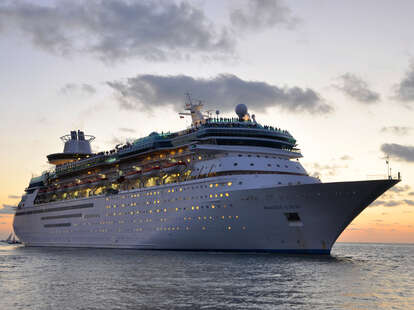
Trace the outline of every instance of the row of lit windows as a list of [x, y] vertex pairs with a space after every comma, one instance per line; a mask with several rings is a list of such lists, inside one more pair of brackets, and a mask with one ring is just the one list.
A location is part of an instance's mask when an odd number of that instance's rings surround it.
[[[234, 220], [238, 220], [240, 216], [236, 215], [223, 215], [221, 216], [197, 216], [193, 217], [189, 216], [183, 217], [184, 221], [200, 220], [228, 220], [226, 219]], [[129, 221], [121, 220], [116, 221], [110, 220], [108, 221], [94, 222], [74, 223], [73, 226], [76, 227], [80, 226], [103, 225], [124, 224]], [[135, 219], [129, 222], [134, 223], [147, 223], [152, 222], [152, 218], [147, 218], [143, 219]], [[160, 222], [167, 222], [167, 218], [160, 218]]]
[[[182, 192], [183, 190], [203, 188], [212, 188], [222, 186], [226, 186], [230, 187], [234, 183], [230, 182], [226, 182], [228, 183], [212, 183], [208, 185], [200, 185], [176, 188], [169, 189], [161, 191], [150, 191], [143, 193], [138, 193], [132, 194], [131, 193], [130, 198], [137, 198], [145, 196], [152, 196], [159, 195], [164, 192], [165, 193], [169, 193]], [[111, 199], [119, 198], [119, 197], [115, 195], [111, 197], [106, 197], [106, 201], [108, 201]], [[125, 199], [128, 197], [125, 195], [121, 195], [120, 199]]]
[[[144, 227], [136, 227], [136, 228], [129, 230], [130, 229], [124, 230], [120, 229], [114, 230], [107, 228], [92, 229], [87, 231], [81, 231], [83, 232], [100, 233], [115, 232], [113, 231], [122, 232], [129, 231], [142, 232], [144, 231]], [[186, 226], [182, 228], [179, 227], [181, 226], [163, 226], [159, 227], [155, 227], [154, 230], [157, 231], [184, 231], [182, 230], [188, 231], [192, 230], [192, 227], [188, 226]], [[82, 232], [80, 231], [71, 229], [67, 229], [61, 230], [57, 229], [53, 231], [50, 231], [50, 233], [61, 234], [65, 233]], [[223, 227], [226, 231], [230, 231], [235, 229], [231, 225], [227, 225]], [[206, 231], [208, 231], [207, 226], [203, 226], [202, 225], [201, 230]], [[241, 227], [242, 231], [247, 229], [246, 225]], [[217, 228], [215, 226], [214, 230], [215, 232]]]
[[[228, 197], [231, 195], [228, 193], [219, 193], [217, 194], [211, 194], [208, 196], [207, 195], [203, 196], [195, 197], [190, 197], [193, 199], [203, 199], [203, 198], [207, 199], [208, 197], [210, 198], [219, 198]], [[122, 208], [130, 206], [137, 206], [137, 203], [135, 202], [131, 202], [129, 205], [124, 203], [123, 203], [119, 205], [113, 204], [115, 205], [106, 205], [105, 208], [108, 209], [120, 207]], [[159, 204], [162, 202], [159, 200], [156, 200], [152, 201], [147, 201], [146, 200], [145, 205], [154, 205]], [[182, 199], [179, 199], [183, 197], [179, 197], [174, 199], [168, 200], [163, 200], [163, 202], [172, 202], [176, 200], [180, 200]], [[182, 200], [186, 200], [185, 197]]]
[[[256, 155], [257, 158], [263, 157], [266, 158], [270, 158], [282, 160], [288, 160], [287, 158], [283, 158], [274, 156], [270, 156], [264, 155], [266, 156], [261, 155], [263, 156], [259, 155]], [[252, 154], [248, 154], [247, 157], [253, 157], [253, 155]], [[238, 154], [238, 157], [243, 157], [243, 155], [242, 154]], [[245, 154], [244, 156], [246, 156]]]
[[[167, 213], [169, 209], [165, 208], [161, 209], [149, 210], [142, 210], [132, 211], [118, 212], [107, 213], [106, 216], [114, 216], [131, 215], [161, 213]], [[181, 207], [171, 208], [171, 210], [169, 211], [176, 212], [177, 212], [189, 210], [195, 211], [193, 210], [199, 210], [204, 208], [209, 209], [209, 208], [213, 209], [217, 208], [221, 208], [221, 207], [220, 205], [216, 205], [212, 204], [211, 206], [207, 205], [201, 207], [197, 205], [198, 206], [185, 207]], [[222, 208], [226, 208], [228, 206], [225, 204], [221, 206], [224, 207]], [[228, 205], [231, 207], [232, 205], [233, 204]]]
[[239, 216], [233, 216], [229, 215], [227, 216], [221, 215], [223, 216], [206, 216], [188, 217], [184, 217], [184, 221], [199, 220], [212, 220], [223, 219], [221, 220], [229, 219], [233, 219], [238, 220], [239, 218]]

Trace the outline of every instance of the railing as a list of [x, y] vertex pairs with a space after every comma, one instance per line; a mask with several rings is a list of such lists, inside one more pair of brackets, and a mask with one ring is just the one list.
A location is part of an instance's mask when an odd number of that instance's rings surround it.
[[250, 120], [246, 121], [241, 121], [237, 118], [228, 118], [219, 117], [215, 118], [209, 118], [205, 120], [205, 122], [196, 127], [191, 127], [181, 131], [173, 133], [170, 132], [154, 133], [148, 136], [136, 140], [132, 143], [128, 143], [118, 148], [108, 151], [95, 154], [91, 154], [91, 158], [84, 159], [79, 162], [77, 161], [64, 164], [43, 173], [49, 173], [49, 175], [57, 175], [61, 173], [71, 172], [101, 163], [105, 159], [110, 156], [116, 156], [120, 153], [124, 153], [133, 150], [141, 148], [147, 144], [150, 146], [152, 142], [168, 139], [193, 133], [203, 128], [221, 127], [232, 128], [255, 128], [280, 133], [293, 138], [291, 134], [287, 130], [283, 130], [272, 126], [262, 125]]

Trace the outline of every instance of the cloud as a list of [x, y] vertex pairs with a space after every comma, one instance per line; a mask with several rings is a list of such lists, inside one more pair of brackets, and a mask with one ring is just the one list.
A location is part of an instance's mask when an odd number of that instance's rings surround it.
[[380, 100], [380, 94], [370, 89], [368, 83], [363, 80], [355, 75], [350, 73], [345, 73], [337, 78], [338, 82], [339, 83], [332, 85], [337, 89], [341, 91], [346, 95], [351, 98], [363, 103], [368, 104], [374, 103]]
[[414, 200], [404, 200], [404, 201], [407, 205], [414, 206]]
[[412, 127], [398, 126], [391, 126], [387, 127], [382, 127], [380, 131], [381, 132], [385, 133], [389, 133], [394, 134], [400, 136], [408, 134], [413, 129]]
[[92, 94], [96, 93], [96, 89], [91, 85], [83, 83], [84, 84], [67, 83], [60, 89], [60, 93], [64, 94], [65, 95], [70, 95], [74, 93], [81, 94], [90, 95], [94, 95]]
[[134, 138], [118, 137], [113, 136], [111, 140], [107, 141], [107, 143], [114, 146], [119, 145], [125, 144], [125, 143], [134, 141], [135, 140]]
[[389, 201], [377, 200], [370, 204], [370, 207], [380, 206], [387, 207], [393, 207], [401, 205], [402, 202], [400, 201], [395, 201], [391, 200]]
[[0, 207], [0, 214], [14, 214], [15, 212], [15, 210], [16, 206], [12, 205], [4, 204], [3, 204], [1, 209]]
[[153, 75], [141, 75], [123, 80], [107, 82], [110, 87], [115, 90], [121, 108], [131, 110], [150, 110], [158, 107], [171, 106], [177, 111], [182, 111], [185, 93], [190, 92], [197, 98], [202, 99], [208, 108], [218, 108], [223, 111], [232, 111], [237, 104], [242, 103], [258, 112], [262, 112], [271, 107], [278, 107], [291, 112], [306, 112], [314, 114], [330, 113], [334, 109], [325, 103], [317, 92], [308, 88], [304, 89], [299, 87], [280, 87], [263, 82], [243, 80], [233, 74], [221, 74], [215, 77], [206, 79], [202, 78], [195, 78], [184, 75], [167, 76]]
[[337, 173], [338, 169], [345, 168], [349, 167], [346, 165], [335, 165], [337, 164], [329, 165], [322, 165], [318, 163], [313, 163], [308, 170], [315, 171], [311, 173], [311, 176], [315, 177], [326, 176], [335, 176]]
[[399, 193], [408, 191], [412, 188], [408, 185], [404, 185], [406, 186], [395, 186], [389, 189], [389, 191]]
[[8, 195], [8, 198], [11, 199], [20, 199], [21, 197], [21, 195]]
[[135, 133], [136, 131], [135, 129], [129, 128], [119, 128], [120, 131], [130, 133]]
[[344, 161], [348, 160], [352, 160], [353, 158], [352, 157], [348, 155], [345, 155], [341, 157], [340, 160], [344, 160]]
[[259, 0], [249, 0], [246, 7], [242, 8], [237, 8], [230, 12], [230, 20], [232, 25], [236, 30], [247, 31], [255, 31], [273, 27], [277, 25], [285, 26], [288, 28], [293, 28], [299, 22], [298, 18], [293, 17], [289, 8], [280, 0], [267, 1]]
[[382, 144], [381, 147], [381, 151], [388, 155], [389, 155], [401, 161], [414, 162], [414, 147], [412, 146], [406, 146], [398, 144]]
[[0, 19], [2, 23], [0, 30], [7, 31], [19, 30], [32, 41], [34, 45], [46, 51], [59, 55], [88, 54], [107, 62], [111, 62], [134, 58], [140, 58], [149, 61], [161, 61], [180, 58], [187, 58], [195, 53], [202, 54], [232, 54], [235, 45], [235, 41], [230, 34], [230, 30], [226, 27], [217, 27], [205, 16], [204, 12], [189, 2], [177, 3], [173, 1], [157, 0], [152, 1], [104, 0], [73, 1], [67, 0], [61, 0], [48, 6], [39, 4], [35, 2], [17, 1], [6, 4], [0, 5]]
[[399, 83], [394, 86], [395, 96], [396, 99], [403, 102], [407, 102], [414, 101], [414, 61], [410, 66], [404, 77]]

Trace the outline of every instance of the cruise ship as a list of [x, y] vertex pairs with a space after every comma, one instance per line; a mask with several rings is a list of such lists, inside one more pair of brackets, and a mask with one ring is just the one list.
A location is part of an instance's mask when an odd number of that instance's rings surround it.
[[324, 183], [309, 174], [299, 161], [302, 156], [294, 138], [288, 131], [259, 124], [242, 103], [236, 107], [236, 116], [232, 118], [221, 117], [218, 111], [213, 115], [202, 112], [202, 103], [188, 97], [180, 117], [191, 116], [191, 126], [184, 130], [171, 133], [152, 133], [148, 136], [118, 146], [108, 152], [92, 153], [91, 143], [94, 138], [79, 130], [62, 137], [64, 144], [64, 152], [47, 155], [48, 162], [55, 167], [39, 176], [32, 178], [16, 210], [13, 225], [15, 233], [26, 246], [122, 248], [154, 250], [221, 251], [236, 251], [329, 254], [335, 241], [352, 220], [384, 192], [400, 181], [400, 177], [376, 180]]

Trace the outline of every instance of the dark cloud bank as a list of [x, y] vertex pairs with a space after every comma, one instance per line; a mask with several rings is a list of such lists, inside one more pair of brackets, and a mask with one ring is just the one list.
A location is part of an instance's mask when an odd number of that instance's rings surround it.
[[337, 78], [338, 82], [339, 83], [332, 85], [336, 88], [342, 92], [349, 97], [362, 103], [369, 104], [374, 103], [380, 100], [380, 94], [370, 89], [368, 83], [355, 75], [350, 73], [346, 73]]
[[171, 56], [178, 57], [195, 52], [212, 53], [232, 53], [235, 43], [227, 28], [215, 26], [205, 15], [203, 11], [197, 8], [188, 2], [176, 3], [172, 1], [163, 1], [159, 0], [149, 1], [104, 0], [73, 1], [64, 0], [54, 2], [50, 7], [27, 1], [9, 2], [0, 6], [0, 30], [6, 31], [16, 28], [30, 38], [34, 45], [50, 52], [57, 54], [87, 53], [96, 56], [105, 61], [115, 61], [133, 57], [137, 57], [152, 61], [165, 60]]
[[401, 161], [414, 162], [414, 146], [407, 146], [393, 143], [391, 144], [382, 144], [381, 147], [381, 151], [382, 151], [386, 154]]
[[78, 53], [93, 55], [106, 62], [111, 62], [134, 58], [140, 58], [149, 61], [159, 61], [185, 59], [198, 55], [205, 57], [219, 57], [233, 55], [238, 39], [242, 33], [261, 30], [279, 25], [290, 27], [298, 20], [291, 16], [290, 9], [279, 0], [271, 1], [252, 0], [235, 3], [242, 8], [235, 8], [229, 11], [230, 19], [223, 25], [219, 25], [210, 20], [203, 11], [190, 1], [177, 2], [166, 0], [138, 0], [134, 1], [122, 0], [93, 0], [83, 1], [61, 0], [48, 5], [42, 5], [33, 1], [8, 1], [0, 5], [0, 31], [13, 31], [17, 29], [30, 39], [35, 46], [58, 55], [67, 55]]
[[291, 28], [297, 24], [299, 20], [292, 16], [290, 8], [285, 5], [283, 1], [277, 0], [270, 1], [256, 0], [251, 0], [247, 2], [247, 6], [243, 8], [235, 8], [230, 14], [231, 25], [236, 29], [243, 30], [255, 31], [273, 27], [277, 25], [285, 26]]
[[390, 133], [395, 135], [402, 136], [407, 134], [411, 132], [413, 128], [412, 127], [400, 126], [390, 126], [388, 127], [382, 127], [380, 131], [380, 132], [385, 133]]
[[319, 94], [312, 89], [296, 87], [280, 87], [264, 82], [243, 80], [233, 74], [221, 74], [215, 77], [207, 79], [190, 77], [185, 75], [168, 76], [152, 75], [140, 75], [125, 80], [111, 81], [106, 83], [116, 91], [121, 108], [133, 110], [149, 109], [168, 105], [177, 110], [182, 110], [185, 92], [189, 92], [196, 98], [204, 101], [206, 108], [218, 108], [224, 111], [231, 111], [239, 103], [245, 104], [257, 112], [265, 110], [270, 107], [279, 107], [289, 111], [303, 111], [315, 114], [332, 112], [332, 107], [325, 103]]
[[83, 84], [70, 83], [66, 83], [60, 90], [60, 93], [66, 95], [70, 95], [74, 93], [89, 95], [93, 95], [96, 91], [96, 90], [92, 85], [83, 83]]
[[395, 95], [396, 99], [403, 102], [407, 102], [414, 101], [414, 63], [412, 63], [409, 69], [406, 73], [403, 79], [396, 85], [395, 86]]
[[12, 205], [4, 204], [3, 204], [1, 209], [0, 207], [0, 214], [14, 214], [15, 212], [15, 210], [16, 206]]
[[392, 200], [387, 201], [381, 200], [377, 200], [370, 204], [370, 207], [380, 206], [384, 207], [388, 207], [405, 206], [403, 205], [410, 206], [414, 206], [414, 200], [405, 199], [400, 201]]

